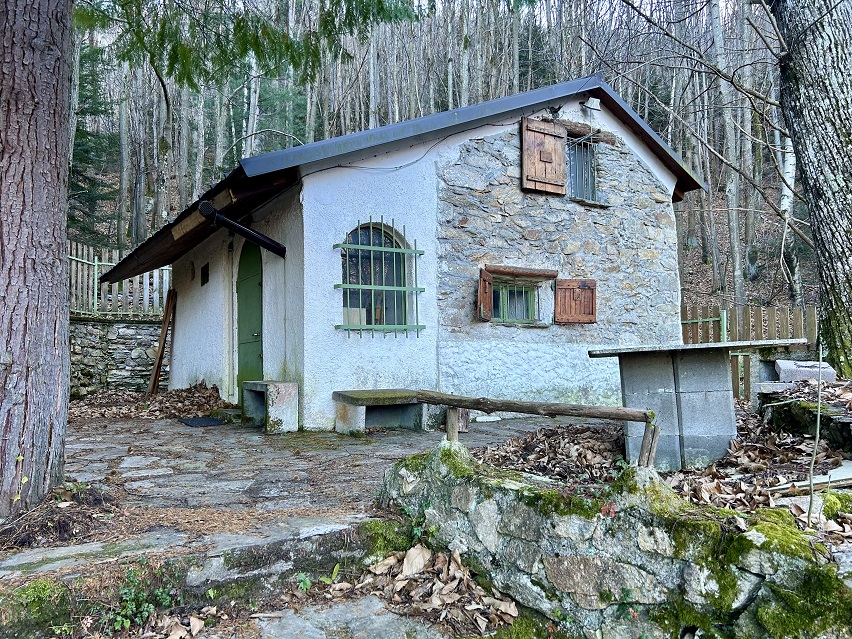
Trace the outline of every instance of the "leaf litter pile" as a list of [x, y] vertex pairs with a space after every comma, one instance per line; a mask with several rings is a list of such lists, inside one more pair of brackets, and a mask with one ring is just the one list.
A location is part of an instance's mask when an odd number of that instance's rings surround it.
[[[844, 412], [848, 415], [852, 415], [852, 381], [840, 380], [833, 382], [822, 381], [821, 399], [824, 407]], [[784, 399], [799, 400], [815, 404], [817, 400], [817, 380], [810, 379], [797, 381], [795, 390], [786, 391], [782, 394]]]
[[[698, 505], [705, 504], [751, 514], [757, 507], [774, 507], [779, 497], [801, 495], [801, 490], [794, 482], [806, 481], [814, 445], [814, 437], [773, 431], [743, 404], [737, 408], [738, 437], [732, 440], [726, 456], [705, 469], [687, 470], [664, 474], [664, 478], [680, 496]], [[471, 451], [477, 461], [497, 467], [549, 478], [565, 483], [565, 491], [576, 494], [612, 481], [618, 474], [624, 448], [622, 426], [603, 422], [599, 425], [568, 425], [541, 429], [522, 438], [514, 438], [499, 446]], [[814, 475], [824, 475], [839, 467], [846, 457], [821, 440], [817, 451]], [[844, 381], [823, 391], [840, 403], [852, 399], [852, 391]], [[852, 539], [852, 514], [848, 522], [841, 522], [842, 534]], [[807, 515], [794, 504], [790, 508], [803, 526]], [[811, 386], [815, 400], [815, 383], [799, 383], [800, 395]]]
[[88, 540], [101, 529], [105, 521], [111, 520], [120, 510], [114, 497], [93, 487], [66, 484], [55, 488], [49, 497], [43, 501], [39, 505], [0, 525], [0, 552], [24, 548], [54, 545], [58, 543], [77, 542]]
[[185, 389], [176, 389], [152, 396], [139, 392], [115, 390], [104, 390], [81, 399], [71, 400], [69, 407], [68, 421], [97, 418], [118, 418], [122, 419], [139, 418], [157, 419], [175, 417], [187, 418], [208, 416], [213, 410], [237, 407], [221, 399], [217, 385], [209, 387], [203, 382]]

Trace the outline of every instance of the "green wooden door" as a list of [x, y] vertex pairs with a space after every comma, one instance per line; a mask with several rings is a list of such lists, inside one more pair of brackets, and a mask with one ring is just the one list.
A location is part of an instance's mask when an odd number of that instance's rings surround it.
[[240, 258], [237, 283], [237, 303], [238, 367], [237, 375], [239, 402], [242, 405], [242, 381], [263, 380], [262, 337], [262, 264], [260, 250], [256, 245], [246, 242], [243, 247]]

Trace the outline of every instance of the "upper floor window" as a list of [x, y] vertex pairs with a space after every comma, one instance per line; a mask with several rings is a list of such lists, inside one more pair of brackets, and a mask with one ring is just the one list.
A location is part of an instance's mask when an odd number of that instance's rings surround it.
[[416, 256], [424, 253], [415, 247], [409, 249], [404, 231], [400, 234], [390, 225], [371, 221], [366, 224], [360, 224], [347, 235], [343, 243], [333, 245], [341, 250], [342, 283], [334, 286], [343, 290], [343, 322], [335, 327], [347, 330], [392, 332], [413, 330], [418, 331], [425, 327], [419, 324], [419, 306], [417, 294], [425, 289], [417, 287], [417, 273]]
[[567, 148], [568, 158], [568, 169], [567, 173], [568, 187], [568, 193], [570, 197], [590, 202], [597, 202], [596, 179], [596, 144], [586, 139], [581, 138], [574, 140], [569, 140]]

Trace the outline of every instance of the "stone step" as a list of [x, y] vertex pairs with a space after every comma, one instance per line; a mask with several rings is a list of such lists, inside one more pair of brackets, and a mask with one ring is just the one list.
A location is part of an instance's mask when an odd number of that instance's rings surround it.
[[267, 522], [249, 534], [216, 533], [192, 539], [185, 533], [164, 527], [115, 542], [95, 542], [70, 546], [31, 549], [10, 555], [0, 560], [0, 579], [42, 575], [62, 570], [62, 578], [68, 578], [97, 571], [98, 565], [119, 560], [133, 561], [139, 557], [153, 553], [167, 554], [184, 560], [188, 566], [184, 586], [190, 592], [201, 595], [211, 588], [224, 593], [237, 589], [240, 593], [267, 591], [301, 571], [315, 579], [331, 574], [336, 564], [355, 565], [367, 555], [365, 537], [358, 530], [366, 518], [360, 514], [333, 519], [316, 517], [288, 517]]

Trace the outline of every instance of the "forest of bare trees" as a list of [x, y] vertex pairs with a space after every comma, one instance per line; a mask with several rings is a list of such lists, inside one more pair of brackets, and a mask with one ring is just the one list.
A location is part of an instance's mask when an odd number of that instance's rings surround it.
[[[162, 33], [169, 3], [141, 3], [151, 42], [134, 55], [127, 31], [108, 6], [86, 12], [76, 25], [72, 131], [76, 130], [69, 235], [90, 243], [127, 248], [140, 242], [235, 166], [238, 158], [455, 108], [601, 71], [623, 98], [660, 133], [710, 187], [708, 194], [693, 194], [679, 209], [683, 249], [690, 256], [699, 255], [710, 280], [703, 291], [725, 303], [746, 304], [748, 283], [771, 274], [770, 294], [796, 305], [805, 303], [799, 258], [811, 251], [806, 209], [797, 193], [795, 156], [779, 107], [779, 69], [772, 49], [777, 35], [767, 6], [757, 3], [729, 3], [676, 0], [640, 3], [633, 0], [513, 2], [490, 0], [447, 0], [414, 5], [385, 22], [355, 30], [336, 46], [263, 60], [251, 52], [225, 60], [214, 56], [208, 69], [181, 71], [181, 65], [204, 64], [185, 49], [212, 44], [194, 40], [192, 34], [228, 22], [228, 12], [180, 12], [180, 22]], [[281, 29], [297, 41], [318, 28], [322, 5], [316, 1], [259, 0], [252, 10], [258, 23]]]

